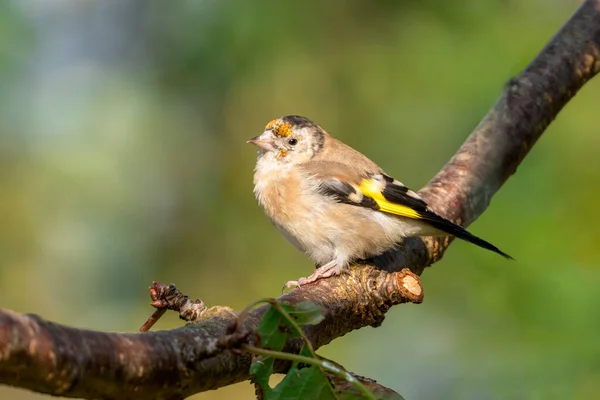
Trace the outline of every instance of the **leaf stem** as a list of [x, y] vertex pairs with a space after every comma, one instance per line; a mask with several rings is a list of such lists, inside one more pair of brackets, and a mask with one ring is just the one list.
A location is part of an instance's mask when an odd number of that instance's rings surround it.
[[275, 351], [261, 348], [246, 344], [243, 344], [241, 348], [247, 352], [265, 357], [274, 357], [272, 358], [287, 360], [298, 363], [303, 363], [319, 367], [351, 383], [369, 400], [376, 400], [373, 394], [355, 377], [347, 371], [336, 366], [328, 361], [324, 361], [318, 358], [313, 358], [296, 354]]
[[291, 316], [284, 310], [276, 299], [271, 299], [269, 302], [288, 322], [297, 332], [310, 352], [313, 358], [318, 358], [311, 343], [301, 328]]

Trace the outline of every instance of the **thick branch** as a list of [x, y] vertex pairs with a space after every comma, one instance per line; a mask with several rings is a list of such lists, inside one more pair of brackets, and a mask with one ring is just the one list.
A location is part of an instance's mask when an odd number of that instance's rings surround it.
[[[42, 392], [72, 397], [125, 399], [143, 397], [149, 399], [176, 399], [201, 391], [248, 379], [249, 356], [232, 353], [222, 341], [237, 315], [224, 306], [205, 310], [199, 322], [172, 331], [137, 334], [122, 334], [85, 331], [53, 324], [34, 317], [0, 310], [0, 382]], [[499, 100], [452, 159], [420, 193], [437, 212], [463, 225], [471, 224], [486, 209], [492, 196], [515, 170], [551, 121], [580, 88], [600, 70], [600, 0], [587, 0], [536, 58], [522, 73], [507, 84]], [[293, 303], [310, 300], [323, 306], [326, 318], [318, 325], [307, 328], [307, 336], [317, 348], [355, 329], [381, 323], [385, 313], [392, 305], [407, 301], [418, 301], [422, 295], [416, 276], [403, 272], [388, 274], [369, 266], [352, 267], [349, 275], [320, 281], [293, 291], [279, 299]], [[401, 251], [391, 252], [375, 260], [375, 264], [394, 271], [407, 266], [419, 275], [426, 266], [440, 259], [450, 239], [409, 239]], [[254, 330], [264, 308], [252, 311], [246, 322], [246, 329]], [[297, 343], [290, 343], [290, 351], [297, 350]]]
[[[35, 391], [68, 397], [126, 399], [179, 399], [201, 391], [213, 389], [247, 379], [251, 360], [250, 355], [240, 355], [229, 349], [229, 335], [236, 324], [238, 315], [226, 307], [212, 307], [204, 311], [197, 322], [175, 330], [130, 334], [85, 331], [48, 322], [34, 316], [0, 310], [0, 382], [30, 389]], [[421, 302], [423, 294], [419, 278], [407, 270], [390, 274], [371, 267], [354, 267], [347, 282], [335, 278], [315, 287], [302, 287], [283, 296], [278, 300], [294, 304], [310, 299], [325, 309], [325, 318], [319, 325], [306, 327], [306, 335], [316, 348], [348, 332], [347, 321], [351, 320], [355, 324], [379, 325], [390, 306], [404, 302]], [[245, 321], [244, 331], [253, 331], [267, 307], [261, 307], [251, 311]], [[300, 343], [296, 341], [289, 343], [287, 351], [298, 352]], [[284, 369], [287, 365], [282, 363], [279, 368]]]

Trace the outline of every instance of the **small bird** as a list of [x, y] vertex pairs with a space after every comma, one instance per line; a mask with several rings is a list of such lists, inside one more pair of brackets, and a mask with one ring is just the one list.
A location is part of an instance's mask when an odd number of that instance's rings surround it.
[[405, 237], [420, 236], [454, 236], [511, 259], [511, 257], [490, 243], [470, 233], [465, 229], [438, 215], [413, 191], [387, 174], [365, 155], [337, 140], [318, 125], [305, 117], [290, 115], [269, 122], [262, 134], [247, 141], [259, 147], [254, 174], [254, 193], [268, 218], [287, 240], [319, 266], [309, 277], [287, 282], [284, 288], [299, 286], [339, 274], [353, 261], [367, 259], [399, 246]]

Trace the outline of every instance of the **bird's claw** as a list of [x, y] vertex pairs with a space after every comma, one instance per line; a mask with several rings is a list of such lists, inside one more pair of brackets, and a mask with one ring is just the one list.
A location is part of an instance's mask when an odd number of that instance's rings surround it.
[[294, 281], [290, 280], [292, 281], [287, 281], [284, 285], [282, 289], [282, 293], [285, 293], [287, 289], [295, 288], [300, 286], [298, 281]]
[[297, 280], [291, 280], [286, 282], [282, 289], [282, 293], [286, 293], [286, 290], [291, 289], [298, 288], [307, 283], [309, 283], [306, 278], [300, 278]]
[[317, 279], [312, 279], [311, 280], [312, 276], [307, 278], [303, 277], [302, 277], [297, 280], [291, 280], [286, 282], [282, 289], [282, 293], [284, 293], [287, 289], [294, 288], [298, 288], [302, 286], [315, 281]]

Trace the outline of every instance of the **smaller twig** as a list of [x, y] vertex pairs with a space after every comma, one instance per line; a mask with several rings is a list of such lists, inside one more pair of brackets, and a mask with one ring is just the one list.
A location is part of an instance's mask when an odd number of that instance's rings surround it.
[[318, 367], [351, 383], [368, 399], [372, 400], [376, 400], [372, 393], [355, 377], [349, 372], [328, 361], [296, 354], [275, 351], [261, 348], [246, 344], [240, 346], [244, 351], [265, 357], [273, 357], [271, 358], [286, 360], [298, 363], [302, 363], [312, 365]]
[[168, 310], [173, 310], [179, 312], [179, 318], [188, 322], [194, 322], [199, 320], [201, 315], [208, 308], [199, 298], [191, 302], [190, 298], [179, 291], [174, 284], [170, 284], [166, 285], [154, 280], [153, 286], [149, 287], [150, 296], [152, 300], [151, 305], [157, 309], [140, 328], [140, 332], [148, 331], [164, 314]]
[[139, 329], [140, 332], [146, 332], [150, 330], [160, 318], [164, 315], [167, 310], [168, 309], [164, 308], [162, 309], [158, 309], [153, 312], [153, 313], [147, 320]]

